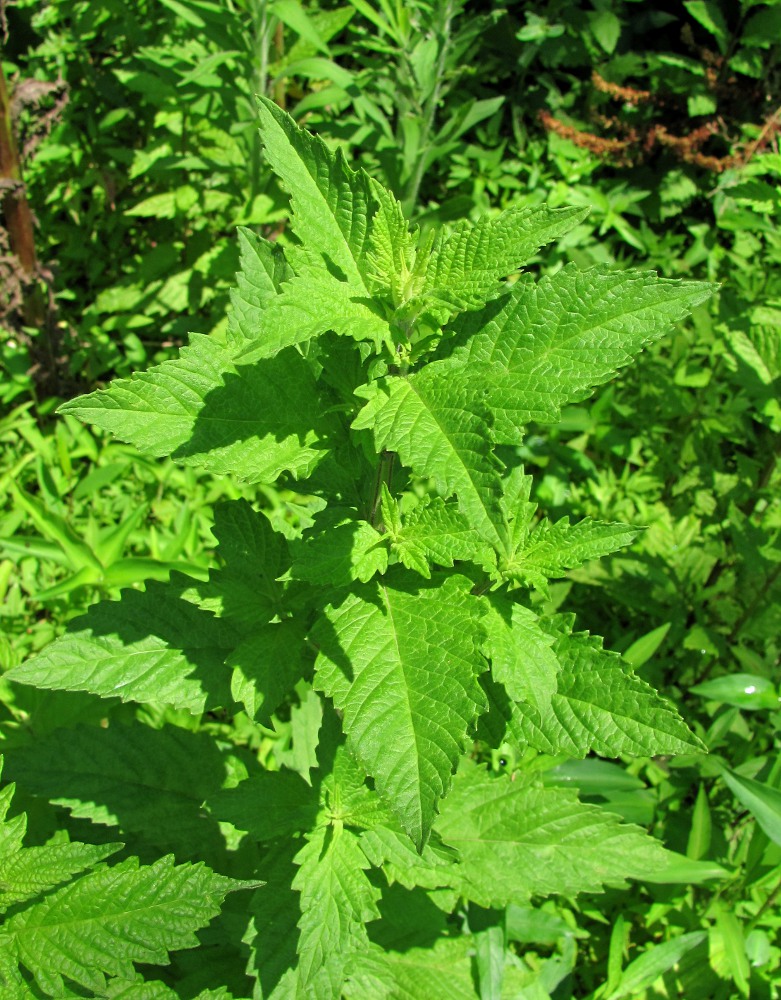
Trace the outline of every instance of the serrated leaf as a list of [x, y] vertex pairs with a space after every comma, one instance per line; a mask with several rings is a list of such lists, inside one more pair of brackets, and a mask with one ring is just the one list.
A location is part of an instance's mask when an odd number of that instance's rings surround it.
[[[137, 979], [134, 983], [124, 980], [112, 979], [104, 996], [109, 1000], [180, 1000], [180, 993], [161, 982]], [[224, 986], [216, 989], [206, 989], [198, 993], [194, 1000], [234, 1000], [232, 995]]]
[[91, 868], [120, 849], [123, 845], [119, 843], [100, 845], [93, 845], [77, 843], [63, 843], [29, 847], [1, 856], [0, 861], [0, 909], [5, 910], [13, 904], [32, 899], [69, 880], [74, 876]]
[[649, 685], [635, 675], [617, 654], [602, 649], [600, 640], [583, 633], [569, 634], [564, 619], [560, 618], [547, 626], [554, 639], [553, 651], [560, 664], [555, 691], [548, 704], [521, 702], [520, 727], [530, 745], [546, 753], [583, 757], [591, 750], [604, 756], [674, 754], [702, 750], [701, 745], [672, 706]]
[[491, 673], [494, 680], [502, 684], [510, 698], [544, 710], [557, 690], [557, 678], [562, 665], [553, 650], [553, 638], [542, 629], [538, 616], [532, 611], [497, 594], [491, 594], [489, 601], [489, 611], [484, 621], [487, 634], [486, 655], [491, 659]]
[[64, 976], [86, 988], [99, 992], [106, 989], [106, 974], [133, 980], [133, 963], [169, 964], [169, 951], [197, 946], [195, 931], [207, 924], [219, 911], [221, 901], [230, 889], [241, 886], [199, 864], [174, 866], [172, 857], [164, 857], [151, 866], [139, 867], [137, 858], [84, 876], [7, 920], [2, 931], [5, 946], [14, 949], [20, 963], [32, 972], [45, 991], [61, 983]]
[[307, 784], [311, 784], [310, 770], [318, 766], [317, 753], [323, 716], [323, 703], [320, 694], [308, 687], [299, 704], [293, 706], [290, 713], [290, 729], [292, 740], [292, 747], [287, 750], [277, 749], [275, 755], [278, 761], [283, 765], [300, 774]]
[[381, 378], [367, 390], [369, 401], [352, 424], [355, 429], [367, 428], [373, 430], [377, 451], [388, 450], [398, 453], [402, 462], [420, 476], [435, 478], [437, 490], [444, 499], [456, 492], [461, 511], [470, 525], [488, 542], [500, 551], [507, 551], [508, 534], [500, 502], [502, 487], [498, 463], [491, 451], [492, 438], [488, 414], [475, 405], [473, 384], [460, 382], [447, 362], [430, 364], [420, 372], [407, 377]]
[[355, 957], [351, 963], [349, 980], [345, 988], [345, 996], [352, 1000], [363, 1000], [370, 997], [374, 1000], [419, 1000], [422, 996], [430, 1000], [478, 1000], [473, 984], [472, 943], [467, 936], [453, 938], [441, 938], [431, 947], [414, 948], [400, 952], [386, 951], [377, 946]]
[[170, 455], [184, 465], [196, 465], [219, 475], [230, 474], [252, 482], [274, 482], [285, 470], [296, 478], [308, 476], [327, 451], [324, 442], [330, 425], [320, 412], [316, 383], [304, 359], [292, 349], [250, 366], [236, 364], [230, 353], [209, 337], [192, 334], [189, 347], [183, 348], [179, 356], [128, 379], [115, 380], [109, 387], [64, 403], [59, 412], [71, 413], [87, 423], [93, 423], [150, 455]]
[[428, 261], [421, 296], [422, 300], [443, 311], [440, 316], [441, 321], [454, 313], [480, 308], [502, 290], [499, 280], [514, 272], [531, 258], [540, 247], [573, 228], [588, 214], [589, 208], [571, 208], [551, 209], [544, 205], [535, 207], [511, 207], [492, 219], [482, 219], [475, 224], [466, 221], [459, 223], [451, 233], [439, 233]]
[[216, 822], [202, 811], [201, 803], [221, 787], [228, 771], [225, 756], [207, 733], [194, 733], [172, 725], [157, 729], [135, 722], [126, 726], [114, 723], [105, 729], [88, 725], [59, 730], [28, 745], [13, 748], [5, 754], [8, 773], [22, 783], [28, 793], [45, 798], [68, 809], [75, 817], [88, 818], [94, 823], [118, 827], [126, 833], [141, 835], [147, 843], [186, 855], [190, 852], [204, 858], [224, 851], [224, 841]]
[[290, 771], [279, 771], [256, 774], [242, 782], [238, 786], [215, 792], [206, 802], [209, 811], [220, 820], [229, 822], [238, 829], [245, 832], [254, 840], [261, 841], [274, 840], [311, 827], [316, 816], [318, 807], [317, 796], [300, 775]]
[[300, 848], [300, 841], [284, 838], [271, 846], [260, 862], [256, 873], [266, 884], [251, 896], [248, 908], [249, 924], [243, 938], [245, 945], [251, 946], [247, 973], [257, 977], [261, 997], [277, 1000], [298, 1000], [296, 993], [286, 987], [295, 974], [297, 934], [297, 922], [300, 917], [299, 894], [293, 891], [291, 885], [297, 871], [292, 859]]
[[285, 620], [257, 627], [250, 636], [240, 643], [226, 660], [226, 666], [232, 669], [231, 692], [235, 700], [243, 704], [249, 717], [265, 724], [269, 721], [271, 714], [277, 709], [304, 674], [305, 629], [303, 621], [292, 619]]
[[178, 597], [174, 587], [150, 581], [144, 592], [129, 590], [123, 592], [119, 601], [103, 602], [94, 606], [82, 617], [71, 622], [68, 631], [34, 657], [5, 674], [12, 681], [47, 689], [91, 692], [101, 697], [118, 697], [125, 701], [165, 703], [198, 715], [209, 707], [219, 707], [231, 703], [224, 662], [236, 639], [231, 628], [211, 614]]
[[370, 279], [380, 292], [385, 291], [389, 294], [393, 305], [398, 306], [404, 301], [409, 279], [415, 267], [416, 255], [416, 236], [411, 233], [400, 202], [372, 177], [370, 181], [371, 194], [377, 208], [371, 220], [367, 257], [367, 272]]
[[393, 534], [391, 547], [404, 565], [420, 573], [428, 579], [431, 575], [429, 564], [434, 563], [441, 566], [452, 567], [455, 561], [466, 560], [489, 561], [490, 554], [486, 546], [454, 504], [447, 504], [439, 497], [431, 498], [427, 496], [405, 516]]
[[283, 586], [277, 582], [288, 562], [287, 547], [284, 538], [273, 530], [268, 518], [262, 511], [255, 511], [246, 500], [240, 499], [219, 503], [214, 510], [215, 521], [213, 531], [218, 541], [218, 556], [222, 564], [219, 569], [210, 571], [208, 583], [199, 583], [193, 587], [199, 607], [211, 611], [219, 617], [244, 625], [264, 624], [276, 616], [283, 602]]
[[499, 443], [520, 444], [520, 428], [532, 420], [547, 423], [558, 421], [562, 405], [587, 398], [591, 391], [632, 361], [633, 357], [712, 294], [713, 284], [658, 278], [655, 272], [615, 271], [597, 268], [581, 271], [570, 265], [538, 282], [526, 275], [514, 284], [508, 295], [478, 311], [461, 316], [454, 325], [459, 345], [452, 354], [451, 363], [468, 367], [476, 392], [488, 385], [489, 392], [480, 399], [494, 413], [494, 436]]
[[365, 924], [380, 917], [376, 904], [381, 892], [371, 884], [365, 873], [369, 864], [359, 845], [357, 837], [350, 831], [339, 824], [316, 831], [294, 859], [299, 869], [292, 886], [301, 894], [301, 917], [299, 921], [299, 976], [305, 988], [325, 997], [339, 998], [344, 977], [344, 969], [351, 955], [368, 947], [369, 941]]
[[383, 574], [388, 567], [388, 550], [386, 540], [371, 524], [359, 518], [356, 511], [334, 506], [316, 515], [314, 525], [304, 533], [301, 540], [290, 545], [293, 558], [290, 577], [318, 585], [346, 586], [355, 581], [367, 582], [376, 574]]
[[229, 314], [229, 339], [237, 347], [244, 341], [251, 341], [258, 337], [265, 310], [279, 293], [282, 282], [292, 277], [293, 272], [286, 260], [281, 245], [267, 240], [248, 229], [239, 226], [238, 233], [240, 252], [240, 269], [237, 275], [237, 287], [231, 291], [232, 310]]
[[296, 126], [292, 119], [268, 99], [258, 96], [258, 110], [261, 126], [261, 136], [267, 161], [291, 196], [291, 227], [307, 250], [321, 256], [341, 271], [347, 284], [369, 295], [363, 275], [368, 225], [371, 213], [371, 200], [368, 177], [364, 172], [350, 170], [341, 151], [333, 153], [321, 139]]
[[237, 355], [237, 361], [243, 364], [262, 358], [272, 357], [285, 347], [304, 343], [330, 330], [340, 335], [371, 342], [378, 353], [385, 343], [392, 343], [389, 325], [365, 293], [356, 294], [355, 289], [322, 267], [305, 266], [282, 286], [280, 295], [269, 302], [260, 317], [256, 338]]
[[533, 482], [532, 477], [525, 474], [524, 466], [515, 466], [505, 478], [503, 482], [503, 494], [501, 505], [508, 528], [510, 539], [509, 551], [513, 553], [522, 548], [528, 536], [537, 507], [530, 499]]
[[571, 524], [567, 516], [554, 523], [544, 518], [525, 539], [523, 544], [501, 568], [508, 577], [545, 591], [548, 579], [564, 576], [567, 572], [590, 560], [600, 558], [632, 543], [638, 535], [638, 529], [623, 523], [610, 523], [587, 519]]
[[533, 895], [559, 894], [574, 895], [580, 892], [600, 892], [605, 885], [624, 885], [627, 878], [641, 878], [665, 866], [665, 848], [639, 828], [621, 824], [615, 816], [598, 807], [580, 803], [573, 791], [543, 787], [531, 775], [495, 776], [464, 759], [435, 826], [443, 841], [458, 850], [463, 893], [483, 907], [503, 907], [511, 903], [524, 903]]
[[428, 889], [458, 885], [458, 877], [455, 868], [457, 858], [453, 852], [439, 843], [428, 842], [419, 853], [410, 840], [401, 830], [388, 825], [379, 825], [361, 834], [360, 843], [362, 849], [373, 866], [382, 868], [390, 885], [397, 882], [409, 889], [418, 886]]
[[468, 593], [471, 583], [461, 577], [450, 577], [440, 586], [415, 590], [385, 583], [359, 587], [338, 606], [330, 606], [314, 634], [319, 647], [315, 682], [344, 714], [344, 728], [355, 754], [376, 782], [376, 786], [419, 848], [425, 843], [440, 798], [448, 791], [451, 773], [461, 753], [469, 725], [485, 701], [476, 678], [485, 665], [480, 654], [482, 604]]

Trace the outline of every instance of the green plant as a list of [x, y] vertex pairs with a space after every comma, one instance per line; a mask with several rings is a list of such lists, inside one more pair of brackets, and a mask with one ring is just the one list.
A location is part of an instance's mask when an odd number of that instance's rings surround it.
[[[87, 383], [162, 360], [192, 332], [210, 333], [224, 323], [230, 284], [237, 265], [235, 243], [224, 238], [239, 224], [272, 228], [282, 219], [282, 198], [262, 164], [254, 120], [253, 93], [271, 91], [283, 97], [287, 83], [335, 71], [327, 44], [353, 14], [350, 7], [308, 15], [296, 1], [234, 0], [218, 4], [202, 0], [142, 1], [129, 5], [110, 0], [80, 0], [56, 5], [21, 0], [9, 10], [12, 31], [4, 51], [28, 198], [38, 222], [37, 249], [50, 296], [56, 347], [32, 352], [60, 376], [49, 388], [52, 394], [73, 394], [73, 375]], [[13, 357], [3, 358], [3, 365], [16, 374]], [[12, 309], [6, 326], [19, 320]]]
[[[100, 838], [100, 826], [119, 827], [129, 855], [158, 864], [165, 850], [244, 882], [260, 880], [249, 913], [229, 904], [202, 944], [197, 968], [185, 958], [153, 975], [185, 995], [222, 984], [238, 995], [360, 997], [426, 990], [433, 996], [498, 996], [540, 981], [514, 948], [521, 909], [534, 897], [596, 891], [636, 878], [689, 882], [714, 874], [670, 853], [643, 831], [542, 776], [564, 758], [695, 753], [702, 747], [670, 705], [567, 615], [542, 612], [534, 598], [568, 570], [632, 543], [637, 531], [622, 523], [539, 519], [517, 451], [529, 422], [556, 423], [563, 405], [583, 399], [710, 294], [712, 285], [660, 279], [653, 272], [563, 269], [539, 280], [517, 271], [541, 246], [579, 224], [585, 209], [511, 208], [495, 218], [424, 235], [410, 229], [395, 198], [264, 99], [259, 102], [266, 159], [291, 195], [290, 239], [283, 246], [243, 231], [242, 262], [226, 343], [196, 334], [180, 357], [62, 407], [152, 454], [258, 484], [297, 489], [297, 503], [270, 517], [240, 499], [218, 506], [215, 527], [221, 564], [206, 581], [178, 574], [94, 607], [48, 648], [6, 675], [11, 682], [105, 699], [101, 726], [78, 725], [38, 739], [22, 726], [6, 746], [6, 767], [23, 789], [68, 810], [79, 839]], [[123, 995], [129, 972], [76, 937], [67, 994], [9, 923], [0, 973], [10, 987], [40, 995]], [[164, 965], [160, 927], [141, 934], [151, 965]], [[576, 961], [571, 937], [567, 962], [546, 980], [550, 992]]]

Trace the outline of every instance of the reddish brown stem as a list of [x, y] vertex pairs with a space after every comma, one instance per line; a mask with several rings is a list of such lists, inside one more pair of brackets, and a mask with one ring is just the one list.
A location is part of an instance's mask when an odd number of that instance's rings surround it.
[[2, 206], [11, 251], [17, 258], [24, 282], [22, 313], [23, 322], [28, 326], [43, 327], [45, 320], [46, 309], [38, 278], [38, 263], [35, 248], [33, 218], [26, 195], [11, 114], [10, 102], [3, 71], [0, 65], [0, 185], [3, 193]]

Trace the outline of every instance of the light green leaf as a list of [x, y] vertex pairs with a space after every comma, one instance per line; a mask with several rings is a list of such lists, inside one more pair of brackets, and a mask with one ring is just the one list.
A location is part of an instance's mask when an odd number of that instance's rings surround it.
[[772, 709], [781, 707], [781, 699], [775, 686], [770, 679], [762, 676], [743, 673], [735, 673], [721, 676], [690, 687], [690, 692], [706, 699], [750, 710]]
[[106, 989], [106, 974], [133, 980], [135, 962], [157, 965], [169, 963], [168, 951], [197, 946], [195, 931], [206, 925], [219, 911], [220, 904], [227, 892], [242, 885], [216, 874], [201, 864], [174, 866], [172, 857], [164, 857], [151, 866], [139, 867], [137, 859], [131, 859], [119, 865], [90, 873], [15, 915], [3, 925], [1, 947], [13, 949], [20, 963], [32, 972], [46, 993], [61, 985], [63, 976], [97, 993]]
[[485, 701], [476, 678], [485, 666], [479, 651], [483, 634], [479, 623], [484, 607], [469, 594], [470, 582], [462, 577], [449, 577], [441, 586], [410, 589], [389, 583], [361, 586], [338, 606], [327, 608], [326, 618], [314, 631], [320, 651], [316, 664], [316, 683], [344, 714], [344, 728], [355, 754], [375, 781], [377, 787], [419, 849], [425, 844], [440, 798], [448, 791], [450, 776], [463, 749], [466, 731]]
[[774, 843], [781, 845], [781, 791], [769, 785], [741, 776], [734, 771], [723, 768], [721, 776], [741, 804], [750, 811], [761, 828]]
[[322, 266], [316, 267], [304, 266], [291, 278], [282, 285], [280, 295], [270, 301], [259, 317], [256, 338], [236, 356], [242, 365], [263, 357], [272, 357], [285, 347], [303, 343], [329, 330], [342, 335], [371, 342], [378, 353], [385, 343], [392, 343], [389, 325], [364, 293], [356, 294], [354, 287], [336, 277]]
[[721, 9], [718, 4], [712, 0], [685, 0], [683, 5], [692, 17], [700, 24], [716, 39], [720, 52], [725, 53], [730, 37], [730, 32]]
[[600, 892], [605, 885], [624, 885], [627, 878], [642, 878], [664, 866], [665, 848], [639, 828], [621, 824], [615, 816], [598, 807], [580, 803], [573, 791], [555, 788], [543, 788], [531, 775], [495, 776], [464, 759], [434, 828], [445, 842], [458, 850], [463, 893], [482, 906], [503, 907], [510, 903], [524, 903], [533, 895], [559, 894], [572, 895], [582, 892]]
[[409, 283], [415, 269], [416, 257], [416, 236], [411, 233], [401, 205], [385, 188], [372, 178], [370, 180], [371, 194], [377, 209], [371, 220], [367, 258], [368, 275], [379, 291], [389, 292], [393, 306], [399, 306], [408, 296]]
[[556, 679], [557, 687], [548, 705], [520, 703], [520, 727], [530, 745], [545, 753], [583, 757], [592, 750], [604, 756], [688, 753], [702, 748], [673, 707], [648, 684], [635, 676], [619, 655], [602, 649], [600, 640], [585, 633], [569, 634], [565, 618], [558, 618], [548, 625], [548, 631], [555, 639], [553, 651], [561, 666]]
[[119, 601], [103, 602], [92, 607], [86, 615], [71, 622], [68, 631], [32, 658], [6, 674], [8, 680], [52, 690], [88, 691], [101, 697], [118, 697], [125, 701], [165, 703], [198, 715], [209, 707], [225, 706], [231, 702], [224, 662], [235, 641], [235, 632], [211, 614], [178, 597], [175, 588], [151, 581], [144, 592], [125, 590]]
[[306, 845], [294, 859], [300, 870], [293, 881], [293, 888], [301, 893], [300, 937], [298, 947], [300, 981], [314, 995], [339, 997], [346, 964], [353, 953], [367, 949], [369, 944], [366, 923], [379, 918], [380, 914], [376, 904], [381, 892], [373, 886], [365, 874], [369, 864], [360, 847], [356, 835], [338, 823], [331, 827], [322, 828], [311, 835]]
[[[9, 479], [8, 486], [15, 501], [28, 515], [40, 532], [58, 546], [66, 560], [65, 564], [73, 571], [93, 570], [99, 576], [103, 571], [103, 565], [88, 544], [78, 536], [67, 522], [54, 512], [50, 510], [39, 500], [18, 487], [13, 479]], [[43, 554], [46, 559], [45, 550]]]
[[691, 885], [714, 879], [724, 880], [729, 878], [731, 873], [716, 862], [693, 860], [685, 856], [672, 851], [667, 851], [665, 866], [658, 871], [646, 876], [645, 880], [659, 885], [674, 884]]
[[237, 287], [231, 291], [232, 310], [229, 314], [229, 337], [237, 348], [245, 341], [254, 341], [260, 334], [264, 311], [280, 292], [282, 282], [289, 279], [293, 273], [285, 258], [281, 244], [271, 242], [243, 227], [239, 227], [238, 232], [240, 252], [240, 269], [236, 277]]
[[86, 818], [96, 824], [122, 828], [123, 833], [141, 835], [149, 845], [205, 857], [223, 849], [224, 841], [215, 821], [203, 813], [201, 803], [221, 787], [228, 771], [225, 755], [206, 732], [195, 733], [173, 725], [155, 729], [137, 722], [126, 725], [115, 722], [106, 728], [87, 726], [60, 729], [25, 746], [16, 747], [6, 752], [6, 770], [30, 793], [67, 808], [76, 818]]
[[473, 945], [467, 936], [453, 938], [440, 938], [430, 947], [418, 947], [398, 952], [385, 950], [375, 945], [368, 951], [359, 955], [351, 962], [349, 979], [345, 987], [345, 996], [350, 1000], [418, 1000], [478, 1000], [474, 987], [471, 954]]
[[392, 828], [393, 824], [383, 824], [361, 833], [360, 846], [373, 866], [382, 868], [390, 885], [397, 882], [409, 889], [419, 886], [428, 889], [458, 885], [458, 877], [455, 869], [456, 853], [437, 842], [429, 841], [420, 853], [401, 829]]
[[690, 951], [705, 941], [707, 937], [706, 932], [697, 931], [677, 937], [673, 939], [651, 947], [635, 959], [624, 969], [616, 989], [609, 994], [608, 1000], [624, 1000], [624, 998], [635, 998], [653, 985], [659, 977], [671, 969]]
[[636, 670], [648, 662], [662, 644], [669, 630], [672, 623], [668, 622], [637, 638], [622, 654], [625, 661]]
[[659, 278], [654, 272], [614, 271], [598, 268], [581, 271], [571, 265], [538, 281], [525, 275], [515, 283], [506, 298], [459, 318], [455, 324], [460, 346], [453, 353], [452, 362], [469, 367], [476, 392], [488, 388], [481, 401], [494, 412], [496, 441], [511, 444], [520, 442], [520, 428], [529, 421], [556, 422], [562, 405], [586, 398], [594, 386], [602, 384], [630, 362], [641, 349], [656, 340], [714, 292], [713, 284]]
[[424, 284], [420, 296], [423, 302], [443, 312], [439, 318], [443, 321], [449, 316], [462, 311], [480, 308], [503, 289], [498, 280], [514, 272], [531, 258], [540, 247], [573, 228], [588, 214], [589, 208], [571, 208], [551, 209], [545, 205], [536, 207], [511, 207], [495, 218], [483, 219], [474, 224], [463, 221], [449, 234], [442, 231], [436, 240], [426, 267]]
[[407, 377], [391, 377], [378, 380], [363, 392], [369, 400], [351, 426], [356, 429], [373, 429], [376, 451], [389, 450], [398, 453], [402, 462], [420, 476], [435, 478], [437, 491], [445, 498], [456, 492], [461, 513], [480, 536], [500, 551], [507, 551], [508, 533], [501, 505], [502, 486], [498, 463], [491, 451], [491, 432], [488, 414], [474, 403], [472, 384], [465, 385], [452, 371], [448, 362], [430, 364], [420, 372]]
[[327, 55], [329, 51], [327, 46], [320, 36], [315, 19], [310, 17], [306, 11], [297, 0], [274, 0], [270, 5], [271, 12], [281, 20], [311, 46]]
[[115, 380], [107, 389], [94, 392], [62, 405], [60, 412], [71, 413], [129, 442], [148, 455], [169, 455], [186, 465], [198, 465], [215, 474], [229, 474], [254, 482], [272, 482], [286, 470], [298, 479], [309, 474], [326, 453], [321, 443], [330, 423], [321, 414], [315, 382], [305, 360], [291, 349], [259, 364], [236, 366], [229, 353], [213, 339], [193, 334], [189, 347], [182, 349], [180, 356], [127, 379]]
[[[107, 991], [104, 995], [109, 1000], [180, 1000], [180, 993], [161, 982], [144, 979], [138, 979], [132, 983], [118, 979], [113, 979], [109, 982]], [[224, 986], [216, 989], [206, 989], [198, 993], [194, 1000], [233, 1000], [233, 996]]]
[[434, 563], [441, 566], [452, 567], [455, 561], [475, 560], [481, 563], [490, 562], [490, 552], [454, 504], [447, 504], [439, 497], [424, 496], [418, 505], [411, 510], [400, 523], [397, 531], [391, 534], [392, 540], [391, 547], [404, 565], [420, 573], [428, 579], [431, 575], [429, 564]]
[[742, 996], [750, 997], [751, 993], [750, 986], [751, 970], [746, 952], [746, 944], [741, 921], [734, 911], [719, 900], [715, 900], [711, 912], [715, 911], [716, 927], [711, 929], [710, 964], [718, 972], [723, 970], [735, 984]]
[[346, 586], [356, 580], [367, 582], [376, 574], [384, 573], [388, 565], [388, 549], [385, 537], [367, 522], [359, 519], [356, 512], [332, 506], [316, 516], [314, 526], [305, 532], [301, 540], [291, 544], [293, 559], [291, 578], [327, 586]]
[[347, 164], [341, 151], [333, 153], [321, 139], [297, 127], [291, 118], [265, 97], [258, 97], [258, 109], [261, 125], [261, 136], [267, 160], [290, 194], [292, 211], [291, 227], [309, 253], [320, 255], [341, 272], [348, 285], [369, 294], [364, 278], [365, 257], [371, 204], [368, 177], [364, 172], [354, 172]]
[[89, 869], [122, 848], [122, 844], [91, 845], [78, 843], [61, 843], [23, 848], [0, 856], [0, 910], [4, 911], [13, 904], [32, 899], [69, 880], [74, 876]]
[[613, 54], [621, 32], [621, 22], [614, 12], [604, 9], [587, 13], [592, 33], [603, 50], [608, 54]]
[[290, 727], [292, 739], [292, 747], [288, 750], [277, 750], [275, 755], [280, 764], [298, 773], [311, 786], [310, 770], [318, 766], [317, 752], [323, 715], [323, 703], [319, 693], [308, 688], [298, 704], [292, 707], [290, 714]]
[[486, 655], [491, 659], [491, 672], [494, 680], [502, 684], [510, 698], [535, 707], [539, 711], [546, 711], [557, 688], [557, 678], [562, 665], [553, 651], [553, 638], [542, 630], [537, 614], [497, 594], [491, 594], [490, 607], [484, 622], [487, 633]]
[[505, 576], [545, 591], [547, 587], [547, 580], [564, 576], [568, 570], [575, 568], [590, 560], [598, 559], [632, 543], [637, 536], [639, 530], [623, 523], [609, 523], [588, 519], [571, 524], [567, 516], [554, 523], [545, 518], [530, 532], [505, 565], [500, 566]]

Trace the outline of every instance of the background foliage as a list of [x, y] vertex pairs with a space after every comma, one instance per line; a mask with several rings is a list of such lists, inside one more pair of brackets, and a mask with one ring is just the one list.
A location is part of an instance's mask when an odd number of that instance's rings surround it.
[[[388, 185], [423, 228], [465, 216], [476, 220], [510, 205], [590, 205], [588, 218], [534, 261], [534, 270], [551, 274], [566, 263], [643, 264], [667, 275], [720, 281], [720, 294], [597, 396], [527, 438], [520, 455], [535, 478], [540, 514], [618, 520], [646, 528], [630, 550], [577, 570], [538, 597], [541, 608], [573, 611], [671, 699], [710, 750], [709, 756], [559, 763], [551, 779], [649, 829], [669, 847], [713, 866], [713, 879], [696, 885], [649, 885], [504, 913], [507, 946], [535, 976], [524, 997], [773, 997], [779, 993], [778, 897], [781, 836], [778, 679], [781, 557], [778, 459], [781, 425], [780, 86], [780, 4], [699, 0], [665, 5], [619, 0], [518, 4], [355, 0], [350, 4], [207, 0], [66, 0], [7, 4], [3, 62], [34, 230], [46, 315], [36, 327], [23, 322], [24, 286], [7, 245], [0, 248], [4, 279], [0, 556], [4, 669], [41, 648], [98, 597], [167, 577], [173, 567], [204, 576], [215, 563], [211, 508], [220, 498], [245, 496], [291, 525], [305, 516], [295, 492], [257, 491], [146, 457], [52, 412], [65, 397], [166, 358], [194, 331], [221, 338], [237, 260], [236, 224], [284, 239], [287, 201], [262, 160], [251, 95], [264, 92]], [[166, 708], [111, 707], [111, 724], [143, 725], [149, 741], [175, 727], [216, 738], [228, 759], [274, 766], [301, 745], [308, 720], [304, 703], [282, 707], [264, 728], [242, 717], [197, 718]], [[48, 787], [19, 765], [13, 810], [28, 812], [27, 847], [58, 844], [64, 837], [105, 850], [84, 861], [85, 869], [108, 855], [108, 832], [91, 810], [112, 808], [105, 789]], [[8, 760], [44, 736], [61, 748], [71, 728], [99, 725], [107, 709], [88, 697], [41, 692], [0, 681], [2, 732]], [[206, 977], [184, 950], [166, 975], [182, 997], [226, 984], [237, 998], [247, 994], [243, 957], [221, 950], [222, 924], [201, 934], [218, 958]], [[124, 841], [156, 824], [112, 805]], [[470, 929], [478, 962], [494, 947], [489, 920]], [[181, 836], [205, 860], [213, 828]], [[230, 897], [224, 921], [241, 921], [241, 893]], [[523, 763], [499, 754], [493, 765], [512, 770]], [[195, 798], [213, 794], [206, 777]]]

